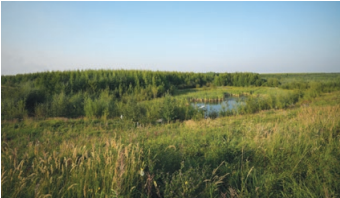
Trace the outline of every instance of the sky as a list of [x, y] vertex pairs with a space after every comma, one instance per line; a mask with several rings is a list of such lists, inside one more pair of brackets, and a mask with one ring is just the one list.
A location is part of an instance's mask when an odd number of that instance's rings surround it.
[[18, 2], [17, 2], [1, 2], [1, 74], [6, 75], [61, 70], [108, 69], [134, 69], [168, 71], [199, 72], [245, 72], [268, 73], [329, 72], [340, 72], [340, 2]]

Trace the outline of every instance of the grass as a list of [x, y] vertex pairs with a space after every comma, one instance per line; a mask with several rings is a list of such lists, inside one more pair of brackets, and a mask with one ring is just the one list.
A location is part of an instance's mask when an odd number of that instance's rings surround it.
[[[180, 197], [340, 197], [340, 92], [336, 91], [311, 99], [308, 106], [298, 104], [294, 107], [283, 110], [267, 110], [252, 114], [248, 114], [196, 121], [192, 120], [181, 122], [137, 127], [128, 121], [116, 120], [87, 119], [83, 118], [73, 119], [60, 118], [41, 120], [30, 119], [7, 121], [2, 121], [1, 146], [1, 182], [2, 196], [7, 197]], [[275, 88], [243, 88], [223, 87], [205, 91], [198, 89], [181, 93], [176, 97], [187, 97], [222, 93], [226, 90], [231, 93], [253, 91], [254, 95], [288, 91]]]
[[209, 98], [213, 99], [214, 98], [223, 98], [227, 96], [254, 95], [264, 95], [272, 93], [279, 94], [284, 93], [291, 92], [290, 90], [286, 90], [277, 88], [263, 87], [239, 87], [225, 86], [221, 86], [223, 87], [209, 88], [196, 88], [183, 90], [179, 90], [174, 94], [179, 98]]
[[276, 73], [272, 74], [260, 74], [260, 77], [265, 79], [272, 78], [277, 78], [283, 84], [285, 84], [294, 81], [310, 82], [311, 81], [323, 82], [327, 82], [339, 80], [339, 73], [285, 73], [287, 74], [281, 73]]

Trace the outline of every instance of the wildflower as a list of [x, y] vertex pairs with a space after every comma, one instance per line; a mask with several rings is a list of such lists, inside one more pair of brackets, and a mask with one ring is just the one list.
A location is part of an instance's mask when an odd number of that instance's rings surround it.
[[189, 184], [187, 183], [189, 182], [185, 181], [185, 185]]
[[98, 190], [100, 190], [100, 187], [98, 187]]
[[144, 176], [144, 173], [143, 168], [141, 168], [140, 173], [141, 176]]

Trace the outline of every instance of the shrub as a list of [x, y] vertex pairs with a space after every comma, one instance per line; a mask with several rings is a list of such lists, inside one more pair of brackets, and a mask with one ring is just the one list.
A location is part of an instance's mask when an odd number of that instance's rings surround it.
[[69, 106], [68, 103], [68, 99], [64, 92], [59, 93], [61, 94], [54, 94], [52, 98], [51, 105], [51, 116], [55, 117], [59, 117], [66, 116], [67, 114], [67, 107]]
[[34, 115], [34, 110], [36, 105], [45, 102], [46, 97], [44, 92], [40, 90], [31, 90], [26, 97], [25, 104], [26, 109], [27, 109], [29, 115], [32, 116]]
[[146, 109], [139, 104], [138, 104], [136, 99], [134, 97], [130, 97], [127, 102], [124, 109], [123, 108], [123, 113], [126, 117], [128, 119], [133, 121], [134, 122], [141, 121], [144, 116], [145, 118], [146, 110]]
[[69, 100], [69, 101], [67, 109], [67, 113], [68, 117], [76, 117], [85, 116], [84, 107], [84, 97], [82, 93], [80, 92], [72, 96]]
[[164, 98], [162, 110], [162, 114], [163, 118], [169, 122], [176, 117], [176, 100], [169, 95], [171, 94], [166, 94]]
[[10, 100], [11, 99], [1, 100], [1, 118], [4, 119], [21, 119], [27, 116], [28, 114], [26, 109], [25, 108], [25, 99], [22, 99], [18, 101]]
[[45, 118], [49, 116], [49, 110], [50, 112], [49, 104], [47, 103], [43, 103], [41, 104], [37, 104], [35, 107], [35, 117], [40, 118]]

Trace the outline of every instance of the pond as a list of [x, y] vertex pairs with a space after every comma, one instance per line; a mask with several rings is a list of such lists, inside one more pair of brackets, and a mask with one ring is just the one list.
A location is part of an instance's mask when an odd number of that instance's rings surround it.
[[217, 114], [222, 110], [226, 111], [229, 110], [237, 110], [238, 106], [246, 104], [245, 103], [246, 97], [228, 97], [223, 100], [224, 101], [216, 102], [211, 103], [213, 102], [206, 103], [200, 102], [196, 102], [190, 103], [194, 106], [205, 111], [205, 115], [209, 115], [213, 112], [216, 112]]

